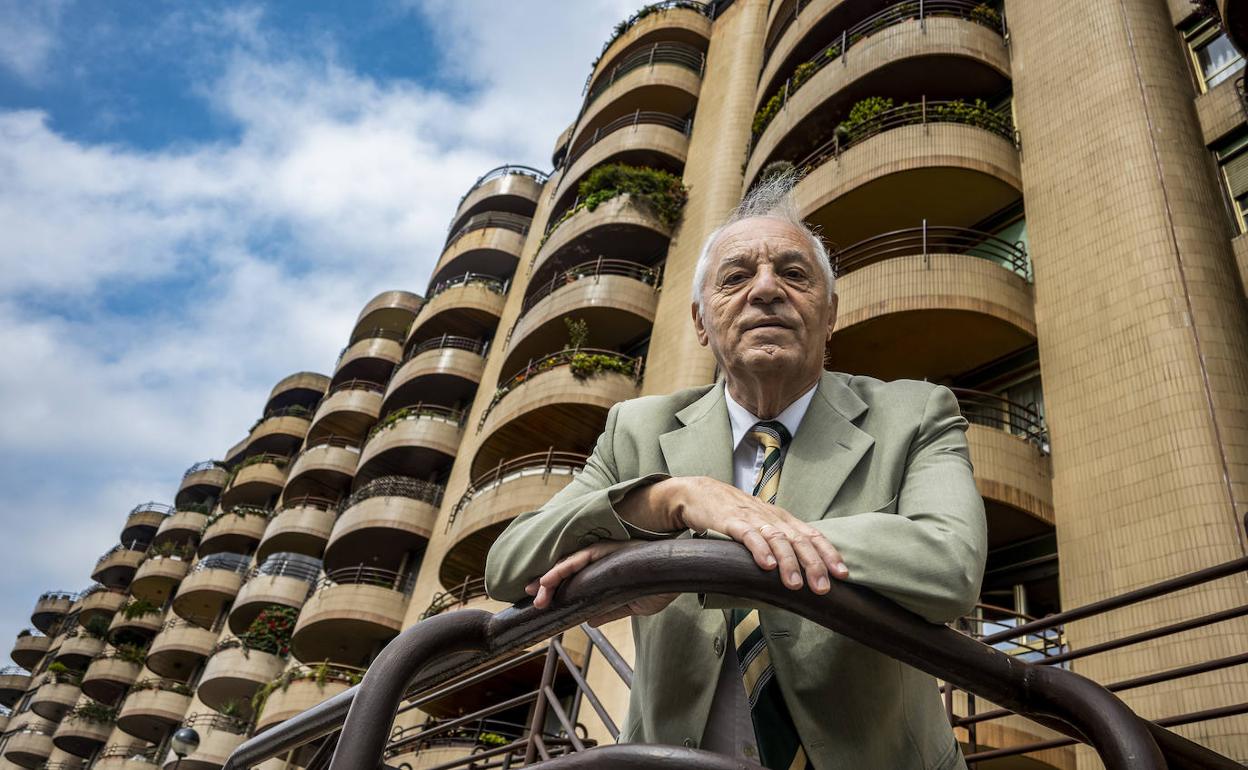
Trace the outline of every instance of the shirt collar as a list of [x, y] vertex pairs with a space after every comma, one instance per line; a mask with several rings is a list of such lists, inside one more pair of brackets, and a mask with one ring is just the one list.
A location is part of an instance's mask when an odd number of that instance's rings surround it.
[[[742, 441], [752, 427], [762, 420], [733, 399], [725, 382], [724, 393], [731, 425], [734, 451], [739, 447]], [[818, 382], [800, 396], [780, 413], [775, 419], [782, 423], [789, 432], [791, 436], [795, 435], [814, 395]]]

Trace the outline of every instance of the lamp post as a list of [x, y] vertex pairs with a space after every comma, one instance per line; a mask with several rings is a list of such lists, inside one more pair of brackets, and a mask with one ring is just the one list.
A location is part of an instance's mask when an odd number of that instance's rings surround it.
[[170, 745], [173, 752], [178, 758], [173, 770], [178, 770], [183, 758], [197, 749], [200, 743], [200, 736], [192, 727], [181, 727], [173, 734]]

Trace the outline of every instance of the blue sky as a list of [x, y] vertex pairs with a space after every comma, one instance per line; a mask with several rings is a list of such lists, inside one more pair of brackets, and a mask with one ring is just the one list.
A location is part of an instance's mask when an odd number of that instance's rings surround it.
[[6, 652], [41, 591], [84, 589], [94, 560], [115, 542], [127, 510], [143, 500], [171, 501], [184, 467], [223, 454], [257, 417], [270, 386], [292, 371], [329, 369], [361, 305], [385, 288], [423, 291], [457, 200], [479, 174], [506, 161], [547, 168], [555, 137], [575, 116], [587, 70], [615, 23], [642, 5], [634, 0], [387, 0], [348, 3], [319, 0], [259, 3], [141, 0], [0, 0], [0, 361], [0, 525], [9, 558], [0, 604], [0, 644]]

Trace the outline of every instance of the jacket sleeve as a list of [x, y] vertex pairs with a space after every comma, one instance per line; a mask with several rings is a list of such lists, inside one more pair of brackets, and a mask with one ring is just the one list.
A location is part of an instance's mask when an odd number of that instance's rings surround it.
[[651, 532], [622, 521], [613, 508], [631, 489], [668, 478], [668, 474], [655, 474], [633, 479], [620, 480], [613, 450], [613, 442], [620, 405], [610, 408], [605, 428], [583, 470], [566, 486], [539, 509], [516, 517], [492, 544], [486, 559], [485, 576], [486, 591], [492, 599], [514, 603], [528, 598], [523, 586], [547, 571], [563, 557], [602, 540], [619, 540], [673, 538], [687, 531]]
[[[976, 490], [965, 432], [968, 424], [961, 414], [954, 394], [941, 385], [930, 392], [918, 430], [910, 446], [895, 513], [877, 511], [811, 521], [840, 552], [849, 571], [848, 582], [868, 587], [931, 622], [945, 623], [969, 612], [978, 600], [987, 552], [987, 535], [983, 500]], [[702, 605], [707, 608], [734, 606], [744, 601], [717, 594], [705, 594]]]

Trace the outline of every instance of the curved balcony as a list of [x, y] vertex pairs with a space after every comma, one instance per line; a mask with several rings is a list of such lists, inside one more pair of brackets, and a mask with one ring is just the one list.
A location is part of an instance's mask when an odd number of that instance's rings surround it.
[[115, 546], [98, 559], [91, 576], [93, 580], [110, 588], [123, 589], [128, 587], [139, 565], [144, 558], [148, 543], [140, 541]]
[[114, 704], [123, 696], [131, 684], [137, 680], [143, 669], [144, 652], [136, 647], [110, 650], [92, 661], [84, 673], [81, 684], [81, 691], [87, 696], [103, 703]]
[[318, 407], [307, 435], [308, 441], [315, 441], [323, 437], [333, 435], [362, 438], [380, 414], [385, 385], [367, 380], [348, 380], [332, 387]]
[[190, 568], [189, 560], [193, 555], [193, 551], [188, 545], [184, 554], [177, 556], [150, 555], [139, 567], [130, 586], [130, 594], [136, 598], [156, 606], [163, 606]]
[[40, 633], [34, 632], [28, 628], [18, 633], [11, 654], [11, 659], [18, 665], [28, 670], [33, 670], [38, 664], [51, 647], [52, 639]]
[[466, 218], [488, 211], [503, 212], [529, 217], [533, 215], [543, 186], [548, 178], [547, 174], [537, 169], [521, 165], [504, 165], [492, 169], [479, 177], [460, 199], [447, 231], [454, 232], [462, 226]]
[[582, 208], [562, 222], [554, 222], [534, 259], [529, 287], [541, 286], [556, 279], [558, 275], [586, 262], [587, 257], [657, 264], [666, 252], [673, 228], [664, 222], [647, 206], [636, 201], [627, 193], [601, 203], [592, 211]]
[[228, 485], [222, 493], [220, 504], [223, 509], [229, 509], [239, 505], [263, 506], [275, 499], [281, 492], [285, 484], [290, 458], [284, 455], [260, 454], [248, 457], [233, 468]]
[[383, 412], [388, 414], [398, 408], [422, 401], [445, 405], [468, 404], [475, 394], [483, 372], [488, 344], [480, 339], [443, 335], [423, 341], [409, 350], [403, 363], [391, 378], [382, 406]]
[[16, 666], [9, 666], [0, 669], [0, 705], [9, 708], [13, 707], [30, 686], [31, 680], [31, 675], [26, 669]]
[[688, 115], [694, 111], [700, 90], [705, 58], [703, 50], [697, 46], [682, 43], [660, 42], [642, 47], [624, 57], [601, 78], [587, 94], [572, 142], [574, 147], [585, 137], [623, 116], [643, 111], [652, 111], [675, 115]]
[[111, 589], [100, 586], [94, 586], [81, 594], [78, 621], [83, 627], [101, 621], [108, 622], [125, 601], [125, 592], [118, 589]]
[[284, 672], [267, 686], [256, 723], [256, 732], [261, 732], [327, 700], [357, 684], [362, 678], [363, 670], [349, 666], [331, 665], [320, 671], [317, 666], [299, 665]]
[[174, 598], [172, 609], [179, 617], [205, 628], [212, 626], [225, 606], [234, 599], [241, 587], [244, 575], [250, 570], [250, 558], [242, 555], [221, 553], [205, 557], [196, 563], [181, 584]]
[[477, 432], [484, 437], [471, 466], [474, 477], [509, 459], [542, 451], [549, 446], [550, 436], [560, 436], [560, 444], [574, 450], [592, 448], [604, 424], [607, 411], [613, 404], [638, 396], [644, 360], [630, 357], [613, 351], [585, 348], [557, 352], [536, 360], [501, 383], [494, 397], [482, 413]]
[[93, 659], [104, 651], [105, 639], [93, 635], [83, 629], [79, 628], [66, 634], [64, 640], [54, 652], [54, 661], [61, 663], [71, 669], [80, 671], [85, 669]]
[[605, 123], [585, 136], [569, 150], [565, 169], [556, 188], [554, 212], [562, 212], [570, 207], [580, 181], [596, 166], [609, 162], [617, 162], [669, 171], [679, 176], [685, 164], [693, 119], [658, 111], [638, 110]]
[[389, 290], [381, 293], [369, 301], [358, 315], [351, 335], [351, 339], [360, 339], [368, 330], [377, 328], [405, 330], [419, 311], [424, 301], [420, 296], [404, 290]]
[[309, 442], [302, 452], [298, 455], [292, 467], [284, 494], [289, 497], [315, 496], [336, 498], [349, 487], [361, 457], [360, 442], [356, 438], [344, 436], [326, 435]]
[[278, 552], [290, 552], [314, 556], [320, 555], [333, 527], [337, 513], [337, 498], [305, 496], [283, 500], [276, 514], [270, 522], [256, 552], [256, 560], [261, 563], [271, 555]]
[[595, 62], [585, 87], [587, 93], [598, 87], [599, 81], [605, 77], [628, 55], [656, 42], [665, 41], [683, 43], [705, 49], [711, 35], [712, 22], [704, 4], [687, 2], [680, 0], [667, 0], [647, 5], [617, 27], [617, 34], [605, 45], [601, 54]]
[[383, 476], [375, 479], [360, 487], [346, 500], [325, 550], [324, 567], [331, 572], [358, 564], [372, 562], [382, 565], [398, 566], [405, 554], [421, 549], [430, 538], [444, 491], [441, 485], [405, 476]]
[[430, 281], [431, 287], [465, 273], [509, 276], [513, 274], [531, 224], [531, 216], [505, 212], [489, 211], [468, 217], [458, 228], [452, 231], [445, 244]]
[[262, 538], [274, 513], [273, 509], [265, 506], [239, 504], [226, 508], [219, 508], [207, 519], [197, 552], [201, 557], [218, 553], [249, 553]]
[[833, 256], [844, 272], [837, 283], [840, 299], [837, 324], [828, 347], [834, 368], [889, 380], [904, 377], [946, 380], [1034, 342], [1036, 332], [1032, 289], [1027, 279], [1025, 251], [989, 235], [959, 228], [916, 228], [867, 240]]
[[218, 632], [175, 618], [165, 622], [149, 647], [146, 662], [147, 668], [159, 676], [179, 680], [188, 680], [197, 665], [209, 655], [217, 639]]
[[43, 683], [37, 687], [29, 703], [31, 711], [43, 718], [55, 722], [60, 721], [69, 710], [73, 708], [81, 695], [81, 675], [70, 672], [65, 674], [46, 674]]
[[181, 722], [191, 702], [191, 688], [183, 683], [165, 679], [151, 678], [136, 682], [122, 703], [117, 718], [117, 726], [122, 732], [145, 741], [158, 743]]
[[37, 600], [30, 619], [33, 626], [45, 634], [69, 612], [70, 608], [77, 599], [77, 595], [72, 592], [58, 591], [44, 592]]
[[149, 603], [133, 600], [119, 609], [110, 623], [108, 631], [108, 642], [115, 646], [128, 645], [138, 645], [145, 646], [159, 631], [164, 619], [164, 613], [160, 607]]
[[52, 736], [54, 732], [54, 726], [47, 723], [41, 724], [29, 724], [7, 733], [3, 749], [4, 759], [22, 768], [36, 769], [46, 762], [53, 750]]
[[401, 330], [376, 328], [363, 331], [360, 336], [353, 339], [341, 352], [337, 362], [331, 386], [353, 379], [385, 382], [401, 358], [406, 329]]
[[86, 701], [78, 704], [67, 714], [57, 727], [53, 736], [53, 744], [57, 749], [81, 758], [89, 758], [93, 752], [105, 745], [114, 727], [115, 715], [112, 709], [97, 703]]
[[508, 523], [519, 514], [538, 509], [556, 493], [565, 487], [584, 466], [588, 455], [547, 450], [506, 462], [474, 478], [451, 512], [447, 527], [452, 529], [450, 544], [440, 565], [439, 580], [445, 588], [452, 589], [473, 578], [483, 576], [486, 556], [491, 545]]
[[121, 543], [136, 541], [150, 542], [162, 523], [173, 511], [173, 507], [169, 505], [155, 502], [147, 502], [135, 506], [128, 514], [121, 536]]
[[113, 744], [105, 747], [92, 766], [92, 770], [153, 770], [160, 760], [159, 747], [121, 744]]
[[459, 445], [464, 417], [463, 412], [432, 404], [417, 404], [393, 411], [374, 427], [360, 455], [355, 480], [357, 487], [382, 476], [393, 475], [408, 475], [427, 478], [445, 469], [453, 461]]
[[491, 275], [468, 273], [437, 284], [431, 289], [426, 303], [414, 322], [406, 342], [408, 348], [432, 338], [448, 335], [481, 339], [492, 334], [502, 313], [507, 291], [510, 285], [508, 280]]
[[240, 715], [250, 719], [252, 699], [257, 691], [280, 675], [287, 662], [283, 657], [259, 650], [246, 647], [238, 639], [230, 639], [221, 643], [208, 661], [196, 690], [200, 700], [211, 708], [219, 710], [231, 702], [237, 704], [241, 710]]
[[321, 564], [320, 559], [295, 553], [278, 553], [269, 557], [250, 575], [234, 602], [229, 615], [229, 627], [236, 634], [244, 634], [262, 611], [275, 606], [292, 608], [297, 610], [302, 607], [318, 578]]
[[204, 461], [195, 464], [186, 470], [180, 483], [178, 492], [175, 498], [175, 506], [197, 503], [216, 498], [227, 482], [227, 471], [218, 461]]
[[245, 442], [245, 453], [249, 455], [261, 453], [284, 455], [289, 455], [298, 449], [308, 432], [313, 410], [301, 404], [293, 404], [266, 413], [253, 425]]
[[401, 630], [408, 600], [414, 583], [415, 573], [380, 569], [360, 565], [330, 571], [317, 583], [314, 593], [309, 597], [300, 614], [291, 641], [291, 649], [299, 660], [307, 662], [326, 661], [362, 666]]
[[307, 406], [316, 402], [329, 386], [329, 378], [325, 375], [312, 372], [298, 372], [284, 378], [273, 387], [266, 402], [263, 412], [266, 413], [296, 404]]
[[181, 759], [175, 758], [166, 761], [163, 767], [167, 770], [220, 770], [232, 752], [246, 740], [248, 726], [245, 721], [213, 713], [202, 712], [191, 715], [183, 721], [182, 726], [194, 729], [200, 735], [200, 742], [195, 751]]
[[213, 509], [212, 505], [205, 503], [196, 505], [188, 504], [179, 507], [168, 517], [164, 520], [152, 539], [152, 546], [157, 549], [167, 545], [196, 544]]
[[590, 342], [595, 346], [609, 349], [623, 346], [645, 336], [653, 326], [661, 278], [661, 267], [651, 267], [631, 261], [600, 259], [575, 266], [530, 291], [521, 308], [520, 315], [507, 337], [507, 355], [503, 364], [503, 371], [511, 371], [523, 366], [529, 360], [561, 347], [567, 342], [567, 330], [564, 320], [572, 316], [587, 323], [593, 337]]

